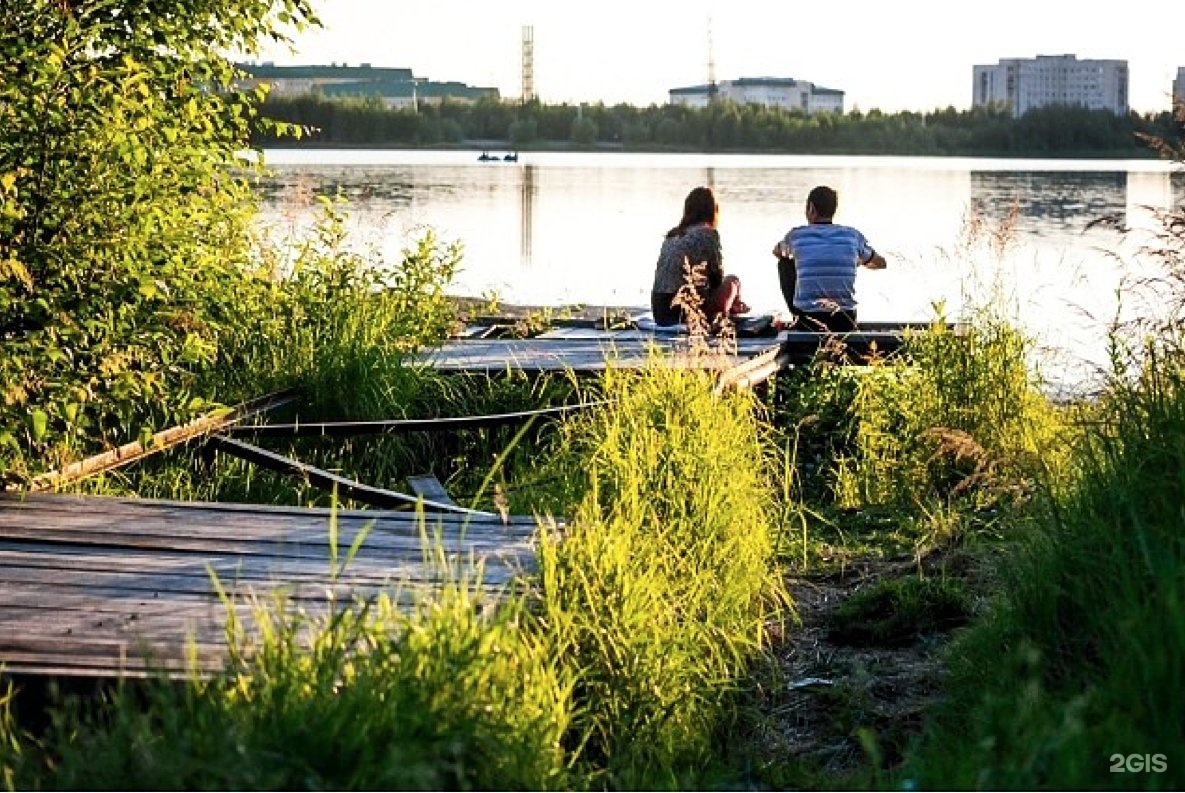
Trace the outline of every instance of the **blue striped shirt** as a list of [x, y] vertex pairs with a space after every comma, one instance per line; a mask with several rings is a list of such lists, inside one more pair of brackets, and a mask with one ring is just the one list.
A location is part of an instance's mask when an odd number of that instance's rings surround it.
[[797, 272], [797, 284], [794, 299], [795, 309], [806, 312], [854, 311], [856, 307], [855, 286], [857, 267], [872, 257], [875, 252], [861, 232], [851, 227], [830, 223], [814, 223], [791, 229], [784, 238], [783, 245], [795, 260]]

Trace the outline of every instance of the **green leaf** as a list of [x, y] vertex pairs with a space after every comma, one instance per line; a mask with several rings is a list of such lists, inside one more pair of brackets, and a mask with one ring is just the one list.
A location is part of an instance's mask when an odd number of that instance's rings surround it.
[[31, 435], [35, 442], [40, 442], [45, 436], [47, 431], [48, 415], [44, 410], [36, 409], [29, 413]]

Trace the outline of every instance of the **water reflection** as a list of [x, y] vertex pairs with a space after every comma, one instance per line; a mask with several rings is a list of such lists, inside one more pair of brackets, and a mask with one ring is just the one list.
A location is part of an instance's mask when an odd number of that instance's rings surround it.
[[[1185, 193], [1185, 177], [1163, 163], [957, 160], [934, 158], [858, 158], [530, 153], [513, 162], [476, 163], [470, 152], [290, 151], [259, 185], [265, 223], [272, 221], [279, 234], [288, 234], [317, 216], [314, 196], [345, 197], [349, 231], [388, 262], [399, 262], [402, 252], [430, 227], [441, 241], [463, 244], [462, 269], [449, 288], [455, 295], [492, 295], [514, 303], [645, 306], [661, 236], [678, 221], [686, 193], [698, 184], [713, 187], [719, 199], [726, 269], [742, 277], [748, 301], [759, 311], [784, 311], [770, 248], [792, 226], [804, 223], [805, 198], [814, 185], [829, 184], [841, 194], [838, 221], [858, 227], [891, 262], [888, 271], [859, 275], [860, 315], [870, 320], [924, 320], [940, 302], [954, 319], [970, 295], [980, 297], [1002, 280], [1015, 288], [1015, 311], [1020, 323], [1058, 347], [1093, 356], [1105, 335], [1097, 324], [1112, 316], [1125, 278], [1111, 252], [1116, 240], [1090, 223], [1110, 214], [1131, 227], [1157, 228], [1147, 208], [1177, 207]], [[1004, 262], [996, 258], [979, 261], [959, 244], [969, 214], [1015, 230], [1019, 243]]]
[[520, 245], [522, 262], [525, 267], [530, 267], [532, 263], [533, 237], [534, 197], [536, 192], [535, 177], [535, 166], [527, 163], [522, 169], [523, 176], [520, 189], [521, 218], [520, 225]]
[[1114, 217], [1126, 223], [1128, 174], [1124, 172], [1055, 173], [1034, 171], [1013, 171], [1007, 172], [973, 171], [970, 175], [971, 193], [970, 208], [979, 215], [998, 222], [1016, 218], [1018, 231], [1033, 234], [1049, 233], [1051, 227], [1081, 230], [1093, 221], [1106, 217]]
[[[868, 275], [860, 284], [862, 313], [872, 319], [911, 319], [940, 299], [955, 305], [963, 274], [934, 252], [953, 249], [968, 213], [1002, 224], [1016, 214], [1018, 235], [1032, 248], [1025, 261], [1026, 290], [1032, 291], [1034, 260], [1052, 260], [1048, 278], [1058, 280], [1060, 262], [1080, 263], [1108, 243], [1100, 231], [1083, 232], [1093, 220], [1115, 214], [1132, 225], [1143, 206], [1168, 207], [1181, 195], [1185, 180], [1144, 164], [1044, 163], [928, 159], [713, 156], [526, 154], [517, 162], [476, 163], [469, 152], [291, 152], [259, 186], [267, 220], [309, 219], [315, 212], [312, 196], [344, 196], [352, 228], [369, 238], [391, 262], [429, 226], [441, 240], [463, 243], [463, 268], [452, 287], [459, 294], [495, 293], [508, 302], [646, 305], [653, 262], [663, 233], [677, 222], [687, 190], [704, 183], [714, 188], [721, 202], [721, 228], [727, 268], [741, 276], [760, 311], [782, 309], [770, 248], [791, 226], [803, 223], [804, 198], [815, 184], [830, 184], [841, 193], [838, 221], [857, 226], [894, 264], [888, 273]], [[1092, 267], [1090, 289], [1099, 292], [1102, 267]], [[1083, 287], [1057, 284], [1057, 293], [1073, 293]]]
[[416, 175], [408, 168], [331, 168], [305, 167], [272, 169], [268, 176], [257, 181], [257, 192], [267, 204], [289, 204], [303, 202], [313, 197], [342, 198], [352, 204], [360, 206], [380, 202], [390, 208], [411, 205]]

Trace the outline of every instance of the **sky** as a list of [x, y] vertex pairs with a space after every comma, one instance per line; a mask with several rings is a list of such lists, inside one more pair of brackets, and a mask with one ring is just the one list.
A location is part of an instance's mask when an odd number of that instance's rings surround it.
[[523, 0], [484, 3], [456, 0], [313, 0], [324, 27], [299, 34], [293, 48], [267, 48], [256, 59], [284, 65], [342, 63], [411, 68], [416, 77], [498, 88], [505, 99], [521, 96], [522, 26], [533, 26], [535, 92], [542, 102], [666, 103], [669, 88], [706, 84], [712, 59], [717, 81], [747, 77], [791, 77], [845, 92], [844, 110], [920, 111], [971, 107], [972, 66], [1008, 59], [1073, 53], [1080, 59], [1127, 60], [1131, 109], [1141, 112], [1168, 110], [1172, 80], [1185, 62], [1185, 0], [1147, 0], [1129, 5], [1057, 0], [997, 0], [973, 4], [950, 0], [848, 0], [844, 2], [779, 2], [775, 0], [682, 0], [681, 4], [638, 0], [600, 0], [594, 3]]

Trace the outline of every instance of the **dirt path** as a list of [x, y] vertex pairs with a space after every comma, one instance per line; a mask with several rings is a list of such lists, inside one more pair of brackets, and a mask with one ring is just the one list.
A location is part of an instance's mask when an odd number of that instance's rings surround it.
[[861, 590], [881, 582], [906, 579], [934, 565], [928, 562], [920, 569], [914, 560], [865, 560], [839, 574], [799, 575], [787, 580], [802, 624], [788, 627], [784, 635], [775, 638], [768, 688], [763, 689], [756, 704], [758, 730], [751, 740], [763, 767], [758, 774], [773, 787], [807, 787], [845, 782], [865, 787], [876, 754], [881, 768], [896, 766], [909, 742], [920, 731], [926, 710], [940, 698], [943, 674], [942, 652], [954, 634], [953, 628], [923, 632], [906, 643], [877, 644], [848, 642], [834, 630], [839, 606]]

